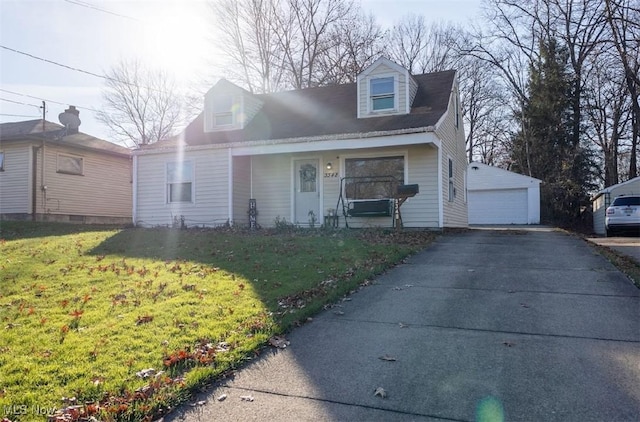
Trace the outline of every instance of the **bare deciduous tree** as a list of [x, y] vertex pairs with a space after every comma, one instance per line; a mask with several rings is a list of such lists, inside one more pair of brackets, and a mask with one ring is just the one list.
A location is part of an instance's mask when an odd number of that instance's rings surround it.
[[639, 76], [640, 66], [640, 8], [637, 3], [629, 0], [606, 0], [606, 18], [611, 30], [612, 42], [619, 54], [623, 65], [627, 90], [631, 98], [632, 122], [632, 129], [631, 148], [629, 164], [629, 178], [635, 178], [638, 174], [637, 148], [640, 131], [640, 80]]
[[302, 88], [351, 81], [357, 73], [382, 51], [382, 32], [371, 16], [364, 16], [351, 0], [249, 0], [245, 2], [234, 0], [217, 0], [212, 3], [212, 9], [216, 17], [218, 37], [217, 41], [222, 45], [228, 62], [222, 73], [254, 92], [271, 92], [286, 88]]
[[164, 72], [151, 70], [145, 67], [137, 60], [123, 60], [106, 74], [107, 80], [103, 96], [104, 106], [102, 111], [98, 113], [97, 119], [107, 125], [117, 140], [128, 144], [132, 143], [137, 147], [162, 140], [172, 135], [180, 118], [180, 101], [174, 81]]

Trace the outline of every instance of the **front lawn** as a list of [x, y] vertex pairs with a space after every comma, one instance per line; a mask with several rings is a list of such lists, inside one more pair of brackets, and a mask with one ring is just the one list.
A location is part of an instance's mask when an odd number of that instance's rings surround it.
[[273, 335], [284, 332], [368, 279], [428, 244], [435, 236], [425, 232], [339, 231], [234, 232], [221, 230], [119, 229], [67, 225], [1, 222], [0, 231], [0, 409], [10, 421], [42, 420], [55, 409], [65, 408], [72, 420], [95, 415], [101, 420], [141, 420], [159, 415], [188, 398], [191, 393], [258, 353]]

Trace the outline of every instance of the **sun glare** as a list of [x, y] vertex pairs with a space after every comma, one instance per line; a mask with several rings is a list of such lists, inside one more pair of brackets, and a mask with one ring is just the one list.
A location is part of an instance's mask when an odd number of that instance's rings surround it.
[[203, 2], [197, 1], [173, 1], [156, 3], [158, 6], [150, 10], [145, 20], [144, 27], [144, 50], [140, 53], [151, 66], [161, 68], [167, 71], [175, 77], [179, 83], [187, 83], [203, 71], [206, 64], [207, 51], [211, 49], [208, 42], [206, 19], [208, 12]]

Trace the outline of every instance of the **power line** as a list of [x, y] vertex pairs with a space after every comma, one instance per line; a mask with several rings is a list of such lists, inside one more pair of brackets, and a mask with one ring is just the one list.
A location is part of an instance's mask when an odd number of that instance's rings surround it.
[[0, 98], [1, 101], [5, 101], [21, 105], [31, 106], [39, 108], [42, 107], [37, 105], [21, 102], [12, 100], [3, 98]]
[[105, 13], [124, 18], [140, 22], [140, 19], [110, 11], [105, 9], [100, 8], [85, 2], [78, 0], [65, 0], [66, 2], [99, 11]]
[[2, 48], [31, 58], [45, 62], [75, 71], [86, 74], [103, 79], [108, 80], [114, 80], [105, 76], [95, 73], [81, 69], [59, 63], [51, 60], [36, 56], [25, 52], [1, 45], [0, 44], [0, 48]]
[[[30, 95], [13, 91], [0, 88], [0, 91], [12, 94], [29, 98], [36, 99], [42, 101], [46, 101], [47, 103], [51, 103], [59, 105], [66, 106], [71, 105], [68, 103], [64, 103], [48, 99]], [[101, 111], [90, 107], [75, 105], [78, 108], [82, 110], [87, 110], [92, 111], [98, 113]], [[36, 107], [40, 107], [42, 106], [37, 106], [33, 105]], [[31, 103], [26, 105], [32, 105]], [[7, 101], [16, 102], [9, 100]]]
[[38, 115], [28, 115], [10, 114], [0, 113], [0, 116], [13, 117], [41, 117]]
[[0, 45], [0, 49], [1, 48], [41, 61], [58, 66], [74, 71], [86, 74], [106, 80], [122, 84], [133, 86], [137, 88], [143, 88], [148, 90], [168, 94], [172, 94], [169, 92], [158, 89], [146, 86], [141, 86], [134, 83], [113, 78], [103, 75], [70, 66], [63, 64], [28, 53], [18, 50], [2, 45]]

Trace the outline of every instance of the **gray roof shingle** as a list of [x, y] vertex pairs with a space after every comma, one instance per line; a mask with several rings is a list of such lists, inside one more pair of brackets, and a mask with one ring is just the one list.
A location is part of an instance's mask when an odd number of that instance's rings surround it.
[[107, 141], [81, 132], [69, 135], [64, 135], [65, 131], [64, 126], [44, 120], [44, 133], [43, 130], [43, 122], [40, 118], [36, 120], [4, 123], [0, 124], [0, 141], [15, 141], [44, 138], [49, 142], [80, 148], [123, 155], [131, 155], [131, 150], [122, 146]]
[[[181, 138], [190, 146], [249, 141], [272, 140], [307, 137], [318, 137], [342, 134], [357, 134], [371, 132], [399, 130], [434, 126], [446, 111], [454, 81], [455, 70], [412, 76], [418, 84], [418, 89], [409, 114], [383, 116], [357, 119], [357, 88], [355, 83], [256, 95], [263, 103], [262, 108], [244, 129], [205, 133], [202, 113], [187, 126]], [[159, 142], [157, 147], [168, 147], [175, 142]]]

